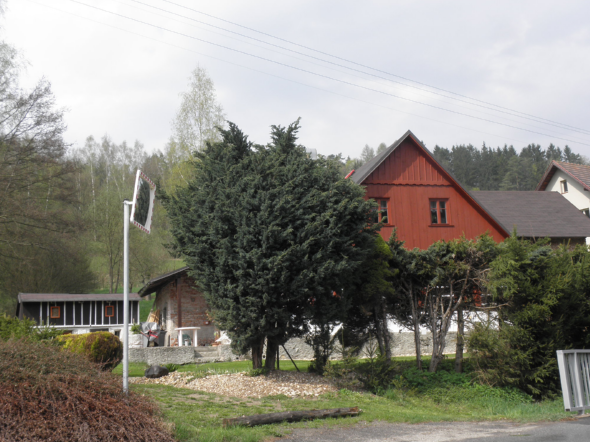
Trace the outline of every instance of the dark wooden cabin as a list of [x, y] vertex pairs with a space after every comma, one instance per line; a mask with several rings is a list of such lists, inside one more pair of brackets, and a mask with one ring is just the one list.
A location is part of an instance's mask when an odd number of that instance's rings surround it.
[[[112, 332], [118, 335], [123, 326], [124, 319], [123, 308], [123, 294], [61, 294], [39, 293], [19, 293], [16, 315], [19, 319], [28, 318], [33, 320], [39, 325], [48, 325], [75, 333], [79, 333], [103, 330]], [[140, 316], [139, 305], [140, 296], [133, 292], [129, 295], [130, 303], [130, 314], [129, 323], [139, 323]]]

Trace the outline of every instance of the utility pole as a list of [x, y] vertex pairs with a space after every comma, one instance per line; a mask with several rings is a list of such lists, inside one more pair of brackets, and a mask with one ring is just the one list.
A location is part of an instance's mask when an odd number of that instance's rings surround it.
[[128, 394], [129, 387], [128, 384], [129, 360], [129, 349], [128, 345], [129, 341], [129, 222], [130, 218], [129, 211], [129, 207], [133, 204], [127, 200], [123, 200], [124, 210], [124, 264], [123, 262], [124, 270], [123, 284], [124, 292], [124, 303], [123, 301], [124, 313], [123, 340], [123, 390], [125, 394]]
[[[129, 227], [130, 221], [148, 235], [150, 232], [155, 196], [156, 186], [148, 177], [139, 170], [137, 170], [133, 197], [133, 201], [123, 200], [124, 210], [124, 274], [123, 278], [124, 298], [123, 355], [123, 392], [128, 395], [129, 389], [128, 377], [129, 371], [129, 315], [130, 311], [129, 306]], [[128, 208], [131, 207], [131, 216]]]

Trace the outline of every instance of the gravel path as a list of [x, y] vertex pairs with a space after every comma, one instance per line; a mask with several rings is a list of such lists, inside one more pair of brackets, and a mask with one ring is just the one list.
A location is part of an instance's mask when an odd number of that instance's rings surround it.
[[175, 372], [157, 379], [150, 379], [139, 377], [129, 379], [130, 383], [147, 384], [159, 384], [168, 385], [180, 388], [187, 388], [227, 396], [245, 398], [259, 398], [267, 396], [280, 394], [292, 397], [314, 397], [329, 392], [333, 392], [338, 390], [333, 384], [326, 379], [315, 374], [281, 371], [274, 371], [266, 376], [251, 377], [243, 373], [209, 375], [201, 378], [195, 378], [193, 373]]

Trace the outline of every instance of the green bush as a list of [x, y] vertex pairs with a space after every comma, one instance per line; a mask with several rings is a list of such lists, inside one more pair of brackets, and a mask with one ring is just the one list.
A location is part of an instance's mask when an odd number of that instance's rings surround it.
[[0, 341], [6, 341], [10, 339], [17, 339], [26, 338], [34, 341], [51, 340], [63, 334], [62, 331], [49, 326], [37, 327], [34, 321], [26, 318], [22, 320], [15, 317], [4, 315], [0, 317]]
[[122, 359], [123, 347], [121, 342], [117, 336], [108, 332], [94, 332], [94, 333], [70, 335], [63, 335], [57, 339], [64, 344], [64, 348], [78, 354], [84, 355], [90, 361], [100, 365], [105, 370], [109, 370], [115, 367]]
[[169, 363], [170, 364], [165, 364], [164, 366], [168, 371], [170, 373], [177, 371], [180, 367], [180, 365], [179, 364]]

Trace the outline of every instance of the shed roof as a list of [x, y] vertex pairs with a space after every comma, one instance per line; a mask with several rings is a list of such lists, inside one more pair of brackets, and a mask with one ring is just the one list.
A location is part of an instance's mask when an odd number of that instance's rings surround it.
[[470, 191], [474, 199], [500, 222], [506, 231], [512, 231], [515, 226], [519, 236], [537, 238], [547, 237], [560, 238], [578, 238], [590, 236], [590, 219], [581, 212], [563, 196], [556, 192], [520, 191]]
[[138, 291], [138, 295], [141, 297], [148, 295], [158, 290], [162, 286], [166, 284], [170, 281], [177, 278], [177, 277], [186, 272], [190, 267], [186, 266], [181, 268], [165, 274], [159, 276], [152, 279], [143, 287]]
[[553, 160], [548, 167], [545, 173], [537, 186], [536, 190], [540, 191], [544, 191], [557, 170], [561, 170], [570, 176], [582, 185], [586, 190], [590, 191], [590, 166], [557, 161]]
[[[18, 303], [31, 302], [50, 302], [73, 301], [122, 301], [124, 298], [124, 294], [120, 293], [116, 294], [71, 294], [49, 293], [19, 293], [18, 298]], [[129, 300], [140, 300], [138, 293], [129, 293]]]

